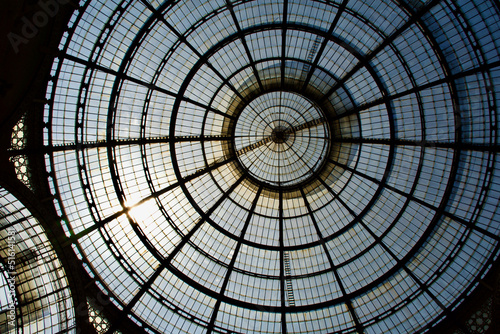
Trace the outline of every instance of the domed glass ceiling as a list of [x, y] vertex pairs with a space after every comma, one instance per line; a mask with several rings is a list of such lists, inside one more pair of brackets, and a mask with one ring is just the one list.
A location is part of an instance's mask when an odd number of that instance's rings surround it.
[[485, 274], [498, 255], [499, 238], [498, 97], [500, 82], [500, 9], [497, 2], [483, 1], [168, 1], [81, 1], [69, 24], [53, 66], [46, 97], [44, 140], [49, 181], [67, 234], [88, 271], [123, 314], [151, 333], [408, 333], [425, 331], [451, 313]]

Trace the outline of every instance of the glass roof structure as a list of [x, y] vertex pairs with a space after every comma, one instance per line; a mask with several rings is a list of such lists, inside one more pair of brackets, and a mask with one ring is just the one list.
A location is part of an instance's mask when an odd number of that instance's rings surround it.
[[[55, 57], [46, 94], [43, 135], [47, 176], [63, 226], [86, 270], [118, 309], [147, 333], [410, 333], [427, 331], [448, 316], [475, 287], [498, 257], [500, 242], [500, 181], [498, 133], [500, 78], [500, 8], [498, 1], [404, 0], [362, 1], [290, 0], [214, 1], [97, 0], [81, 2], [71, 19]], [[107, 332], [120, 329], [115, 323]]]
[[74, 306], [65, 271], [54, 250], [43, 228], [26, 207], [14, 196], [0, 186], [0, 333], [65, 333], [74, 327]]

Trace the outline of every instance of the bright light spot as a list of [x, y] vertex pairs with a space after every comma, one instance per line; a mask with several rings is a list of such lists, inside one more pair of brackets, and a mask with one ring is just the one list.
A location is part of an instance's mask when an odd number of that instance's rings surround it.
[[142, 222], [150, 221], [151, 217], [152, 213], [153, 213], [158, 210], [156, 203], [153, 199], [151, 199], [137, 205], [133, 205], [129, 207], [129, 211], [128, 213], [131, 218], [139, 224], [144, 225], [140, 223]]

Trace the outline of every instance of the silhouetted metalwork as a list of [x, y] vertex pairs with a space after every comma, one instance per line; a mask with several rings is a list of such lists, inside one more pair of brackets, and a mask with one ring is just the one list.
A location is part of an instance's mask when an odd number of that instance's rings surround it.
[[[71, 242], [87, 264], [86, 268], [125, 317], [151, 332], [197, 332], [326, 333], [419, 332], [430, 328], [452, 313], [497, 258], [499, 249], [498, 176], [498, 83], [500, 65], [498, 47], [500, 9], [497, 2], [471, 1], [465, 5], [445, 0], [417, 1], [243, 1], [161, 2], [143, 0], [121, 2], [87, 1], [77, 10], [56, 57], [47, 94], [43, 148], [50, 184]], [[27, 148], [18, 147], [10, 155], [35, 154]], [[120, 326], [113, 322], [107, 330], [110, 334]]]

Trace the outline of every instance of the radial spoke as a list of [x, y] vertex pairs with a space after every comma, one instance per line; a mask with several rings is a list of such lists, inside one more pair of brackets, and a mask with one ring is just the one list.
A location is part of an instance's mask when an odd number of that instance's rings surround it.
[[[179, 136], [172, 139], [168, 136], [159, 137], [139, 138], [117, 139], [111, 141], [103, 140], [91, 141], [75, 143], [69, 143], [49, 146], [45, 146], [43, 152], [47, 153], [52, 152], [57, 152], [89, 149], [96, 148], [100, 148], [137, 145], [157, 144], [175, 142], [199, 142], [222, 141], [229, 141], [233, 138], [229, 136], [220, 136]], [[10, 150], [11, 155], [21, 154], [23, 152], [29, 152], [29, 150]]]
[[[233, 270], [241, 248], [242, 244], [242, 239], [244, 239], [252, 218], [263, 188], [261, 184], [258, 189], [249, 212], [246, 219], [243, 227], [240, 234], [240, 238], [238, 241], [233, 253], [230, 264], [228, 266], [226, 274], [220, 292], [220, 296], [224, 295], [228, 285], [231, 274]], [[219, 298], [215, 304], [207, 331], [207, 334], [212, 333], [220, 306], [223, 301]]]
[[208, 218], [218, 207], [222, 202], [228, 198], [228, 197], [241, 182], [244, 177], [242, 177], [236, 181], [224, 195], [220, 197], [216, 203], [205, 213], [195, 225], [187, 234], [183, 236], [181, 240], [175, 247], [165, 260], [160, 259], [161, 263], [159, 267], [155, 271], [148, 280], [141, 288], [127, 305], [125, 309], [126, 312], [130, 311], [139, 300], [150, 287], [159, 276], [161, 272], [171, 264], [171, 262], [175, 257], [190, 240], [193, 236], [198, 230], [205, 222]]
[[227, 164], [235, 160], [235, 157], [231, 157], [225, 160], [216, 161], [209, 165], [205, 168], [200, 170], [181, 179], [162, 189], [157, 191], [146, 197], [142, 199], [136, 203], [125, 208], [111, 215], [78, 233], [71, 238], [71, 240], [75, 241], [84, 236], [104, 226], [115, 219], [128, 212], [132, 208], [140, 205], [150, 200], [157, 198], [162, 195], [184, 184], [204, 175], [209, 172]]
[[281, 312], [281, 317], [282, 333], [285, 334], [287, 333], [286, 318], [286, 298], [285, 287], [284, 250], [284, 228], [283, 205], [283, 191], [280, 187], [279, 192], [279, 205], [278, 209], [279, 215], [279, 245], [280, 249], [279, 254], [279, 268], [280, 286]]
[[247, 43], [246, 40], [239, 23], [236, 17], [232, 3], [228, 0], [226, 0], [226, 5], [230, 12], [238, 34], [246, 53], [259, 86], [260, 90], [263, 91], [264, 89], [258, 72], [254, 61]]
[[230, 188], [226, 191], [206, 213], [204, 213], [197, 223], [191, 229], [187, 234], [183, 236], [181, 242], [176, 245], [174, 249], [170, 252], [168, 256], [163, 263], [165, 265], [170, 264], [175, 257], [190, 240], [196, 232], [209, 218], [216, 209], [220, 206], [222, 202], [226, 200], [229, 196], [243, 180], [246, 176], [241, 176], [236, 182], [232, 184]]
[[[285, 85], [285, 80], [286, 58], [286, 38], [287, 32], [288, 10], [288, 0], [284, 0], [283, 5], [283, 14], [281, 32], [282, 30], [281, 49], [281, 81], [280, 86], [282, 91]], [[286, 331], [286, 325], [284, 330]]]
[[246, 146], [236, 151], [236, 156], [240, 156], [256, 149], [271, 142], [272, 138], [270, 136], [266, 138], [265, 138], [254, 143]]
[[86, 66], [86, 67], [104, 72], [105, 73], [110, 74], [122, 80], [126, 80], [145, 87], [152, 90], [157, 91], [161, 93], [184, 101], [207, 110], [224, 117], [231, 119], [235, 119], [235, 117], [222, 112], [220, 110], [210, 107], [174, 92], [168, 90], [160, 87], [152, 83], [149, 83], [137, 78], [132, 77], [124, 73], [118, 72], [90, 61], [81, 59], [77, 57], [67, 54], [61, 55], [61, 57]]
[[416, 147], [437, 148], [470, 151], [487, 152], [500, 152], [500, 145], [496, 144], [471, 143], [463, 142], [458, 143], [449, 141], [433, 141], [421, 140], [399, 139], [377, 138], [337, 138], [339, 137], [333, 139], [334, 142], [341, 143], [364, 144], [368, 144], [394, 146], [405, 146]]
[[323, 124], [327, 121], [326, 120], [325, 118], [318, 118], [320, 119], [315, 119], [296, 126], [294, 126], [290, 128], [285, 131], [286, 133], [293, 134], [299, 131], [312, 128]]
[[418, 11], [416, 14], [412, 15], [408, 21], [399, 28], [391, 35], [384, 38], [382, 43], [378, 45], [375, 49], [365, 56], [358, 56], [359, 61], [351, 70], [332, 86], [322, 99], [323, 100], [327, 99], [330, 95], [334, 93], [337, 89], [343, 85], [351, 78], [361, 69], [367, 66], [371, 60], [377, 56], [382, 50], [393, 42], [397, 38], [403, 34], [406, 30], [417, 22], [426, 14], [439, 3], [443, 0], [432, 0]]
[[[302, 87], [302, 91], [304, 92], [309, 84], [311, 78], [322, 56], [327, 44], [329, 40], [326, 38], [324, 38], [315, 58], [308, 71], [306, 79]], [[327, 33], [327, 37], [328, 36], [332, 35], [338, 23], [346, 8], [347, 4], [350, 0], [343, 0], [338, 9], [334, 19]]]
[[147, 0], [141, 0], [142, 3], [157, 16], [158, 20], [167, 26], [169, 30], [171, 30], [179, 39], [181, 41], [190, 48], [191, 52], [193, 52], [197, 57], [201, 59], [205, 59], [205, 65], [211, 69], [233, 92], [242, 100], [246, 100], [244, 96], [240, 92], [240, 91], [233, 86], [230, 82], [226, 81], [225, 77], [207, 60], [205, 56], [200, 53], [198, 49], [189, 42], [184, 35], [183, 35], [171, 24], [165, 19], [163, 15], [156, 10]]
[[300, 187], [300, 191], [310, 217], [316, 232], [321, 242], [321, 245], [330, 265], [345, 301], [347, 307], [356, 326], [357, 331], [361, 334], [364, 332], [363, 327], [360, 322], [355, 310], [352, 305], [352, 303], [348, 296], [342, 280], [334, 263], [329, 250], [326, 244], [326, 240], [324, 239], [315, 217], [314, 213], [311, 208], [308, 200], [304, 190]]
[[[359, 171], [346, 165], [330, 159], [327, 161], [348, 171], [369, 181], [382, 186], [387, 189], [390, 190], [415, 202], [434, 211], [438, 211], [438, 207], [427, 202], [421, 199], [410, 193], [407, 193], [400, 189], [396, 187], [392, 186], [366, 174]], [[443, 215], [467, 227], [467, 228], [475, 230], [487, 236], [492, 239], [500, 242], [500, 236], [493, 233], [451, 213], [447, 211], [443, 211]]]
[[371, 102], [366, 103], [350, 109], [337, 116], [331, 118], [329, 121], [333, 121], [348, 117], [358, 113], [361, 111], [369, 109], [386, 103], [392, 101], [427, 90], [440, 86], [446, 83], [450, 83], [460, 79], [494, 69], [500, 67], [500, 61], [496, 61], [491, 63], [482, 65], [465, 71], [449, 75], [447, 77], [439, 79], [423, 84], [419, 85], [407, 90], [378, 98]]

